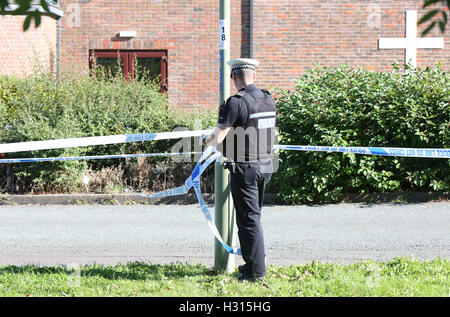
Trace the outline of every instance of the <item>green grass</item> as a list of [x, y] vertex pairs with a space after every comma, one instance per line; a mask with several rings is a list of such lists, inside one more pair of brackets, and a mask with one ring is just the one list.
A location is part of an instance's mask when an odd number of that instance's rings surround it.
[[285, 267], [273, 266], [267, 267], [266, 284], [255, 284], [237, 281], [238, 273], [228, 274], [220, 274], [203, 265], [177, 263], [168, 265], [158, 265], [142, 263], [133, 263], [111, 266], [96, 265], [82, 266], [74, 269], [69, 267], [7, 266], [0, 267], [0, 296], [59, 296], [168, 296], [172, 297], [183, 296], [191, 297], [210, 296], [232, 297], [237, 296], [262, 297], [266, 296], [283, 297], [293, 296], [297, 297], [336, 296], [381, 296], [385, 297], [396, 296], [433, 296], [446, 297], [450, 296], [450, 260], [438, 258], [424, 263], [410, 258], [395, 258], [387, 262], [366, 261], [347, 265], [341, 264], [312, 263], [307, 265], [298, 265]]

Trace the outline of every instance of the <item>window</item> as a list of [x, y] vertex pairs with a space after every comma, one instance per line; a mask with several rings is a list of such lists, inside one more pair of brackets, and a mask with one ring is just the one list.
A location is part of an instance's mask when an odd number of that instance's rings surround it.
[[[121, 72], [125, 78], [132, 80], [141, 80], [143, 79], [158, 80], [161, 88], [161, 92], [166, 92], [168, 88], [167, 81], [167, 51], [150, 51], [112, 50], [91, 50], [89, 65], [91, 69], [95, 65], [101, 66], [104, 71], [114, 76]], [[144, 73], [148, 76], [143, 76]]]

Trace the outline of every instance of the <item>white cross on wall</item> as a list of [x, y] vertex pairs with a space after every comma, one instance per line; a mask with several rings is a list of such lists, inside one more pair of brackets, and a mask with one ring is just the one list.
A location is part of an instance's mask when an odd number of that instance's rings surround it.
[[417, 67], [417, 49], [442, 49], [444, 46], [444, 38], [417, 38], [417, 10], [406, 10], [406, 38], [379, 38], [379, 49], [406, 49], [405, 59], [405, 63], [409, 62], [412, 66]]

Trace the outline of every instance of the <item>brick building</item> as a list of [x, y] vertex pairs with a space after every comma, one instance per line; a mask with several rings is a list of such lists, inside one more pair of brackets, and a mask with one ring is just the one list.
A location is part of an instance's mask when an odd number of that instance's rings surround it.
[[[250, 30], [250, 0], [231, 0], [231, 57], [250, 57], [250, 33], [253, 41], [253, 57], [261, 62], [258, 74], [259, 86], [267, 88], [275, 87], [288, 88], [294, 86], [294, 80], [315, 63], [333, 67], [344, 63], [374, 71], [391, 71], [394, 60], [404, 64], [406, 57], [413, 58], [419, 67], [441, 63], [445, 69], [450, 70], [450, 31], [442, 35], [437, 28], [426, 36], [427, 40], [415, 40], [414, 36], [421, 37], [422, 25], [415, 29], [417, 20], [427, 11], [421, 9], [424, 0], [253, 0], [253, 29]], [[190, 110], [209, 107], [217, 108], [219, 84], [219, 1], [207, 0], [60, 0], [58, 9], [63, 12], [61, 38], [61, 67], [63, 72], [73, 68], [84, 72], [88, 70], [95, 55], [98, 63], [106, 65], [113, 63], [119, 56], [124, 73], [133, 73], [133, 58], [137, 56], [138, 64], [151, 70], [163, 78], [162, 89], [167, 91], [172, 106]], [[28, 42], [38, 44], [36, 49], [44, 59], [53, 60], [56, 42], [56, 21], [49, 17], [38, 30], [32, 30], [25, 34], [20, 33], [22, 17], [0, 17], [0, 74], [22, 74], [30, 68], [17, 60], [30, 55]]]

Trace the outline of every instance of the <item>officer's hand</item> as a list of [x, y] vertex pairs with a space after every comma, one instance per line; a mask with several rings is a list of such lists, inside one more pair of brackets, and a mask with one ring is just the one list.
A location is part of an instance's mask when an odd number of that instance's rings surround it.
[[206, 141], [208, 136], [206, 134], [202, 134], [199, 140], [199, 142], [201, 146], [205, 146], [206, 145]]

